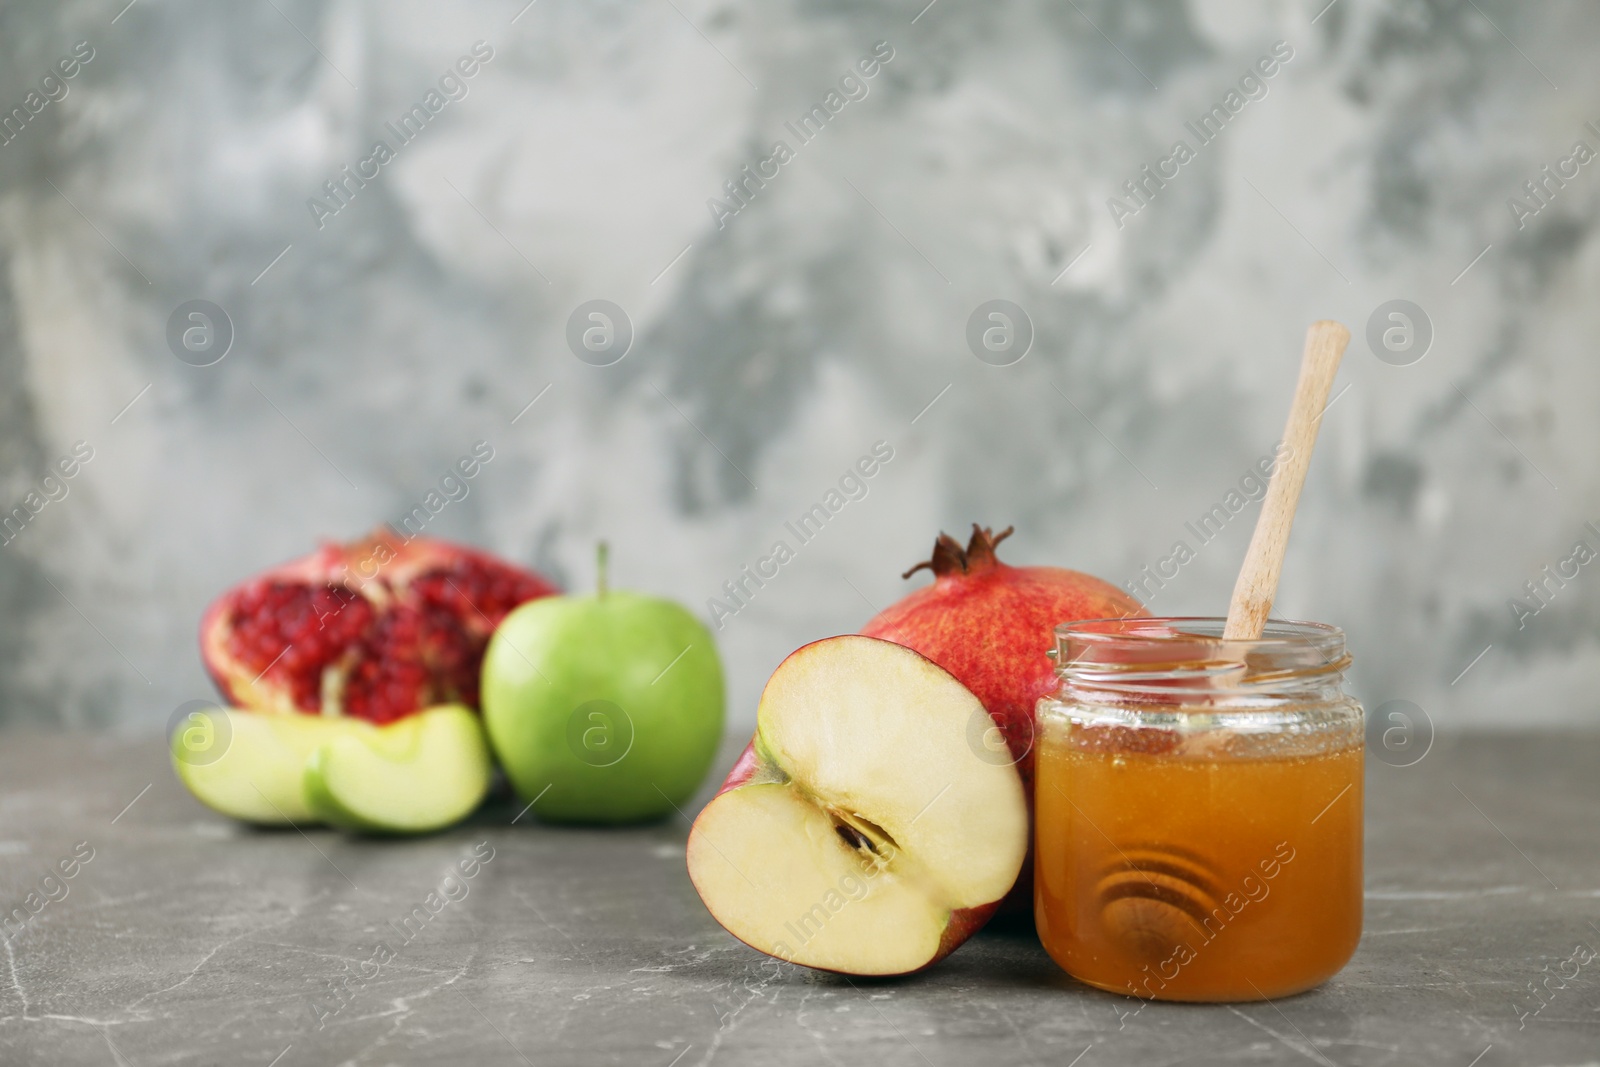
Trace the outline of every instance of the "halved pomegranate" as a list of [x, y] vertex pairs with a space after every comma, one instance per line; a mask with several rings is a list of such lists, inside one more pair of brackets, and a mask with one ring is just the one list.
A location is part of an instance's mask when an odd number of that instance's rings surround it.
[[431, 538], [404, 538], [384, 526], [365, 539], [345, 544], [327, 542], [313, 553], [274, 568], [225, 592], [207, 608], [201, 623], [201, 651], [206, 666], [221, 691], [233, 704], [255, 710], [350, 716], [382, 724], [441, 702], [478, 705], [480, 664], [490, 634], [509, 611], [523, 602], [560, 591], [549, 579], [477, 550]]

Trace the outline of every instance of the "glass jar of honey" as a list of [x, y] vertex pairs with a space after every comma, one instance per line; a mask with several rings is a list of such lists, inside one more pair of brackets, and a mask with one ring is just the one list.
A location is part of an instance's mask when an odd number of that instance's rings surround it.
[[1351, 958], [1361, 934], [1363, 896], [1363, 712], [1342, 686], [1349, 659], [1342, 630], [1322, 624], [1271, 621], [1257, 641], [1223, 641], [1221, 618], [1133, 618], [1067, 623], [1056, 629], [1058, 692], [1040, 701], [1036, 714], [1035, 916], [1044, 948], [1071, 976], [1100, 989], [1150, 999], [1193, 1001], [1252, 1001], [1297, 993], [1327, 980]]

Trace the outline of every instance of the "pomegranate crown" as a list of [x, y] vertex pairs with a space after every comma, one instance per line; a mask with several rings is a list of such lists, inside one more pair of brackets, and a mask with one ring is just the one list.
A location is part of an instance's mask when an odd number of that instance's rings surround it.
[[970, 540], [964, 549], [956, 539], [943, 532], [938, 536], [931, 559], [920, 562], [902, 574], [902, 578], [908, 578], [922, 568], [929, 568], [937, 578], [956, 573], [970, 574], [989, 569], [998, 563], [995, 551], [997, 545], [1014, 532], [1014, 526], [1009, 526], [997, 535], [991, 529], [974, 523]]

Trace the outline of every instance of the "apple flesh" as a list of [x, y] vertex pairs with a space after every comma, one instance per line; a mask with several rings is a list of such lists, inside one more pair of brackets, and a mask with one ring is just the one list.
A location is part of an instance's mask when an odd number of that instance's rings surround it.
[[304, 795], [303, 780], [306, 764], [316, 750], [331, 740], [374, 733], [379, 729], [361, 720], [290, 713], [261, 712], [213, 707], [191, 712], [173, 733], [170, 748], [175, 773], [195, 797], [215, 811], [234, 818], [261, 825], [294, 825], [317, 821]]
[[851, 635], [816, 641], [789, 655], [770, 678], [759, 703], [757, 733], [719, 793], [697, 817], [687, 843], [688, 874], [714, 918], [738, 939], [768, 955], [813, 968], [855, 975], [895, 975], [923, 969], [951, 952], [985, 922], [1017, 880], [1028, 846], [1028, 812], [1017, 768], [975, 749], [969, 738], [975, 717], [987, 715], [980, 701], [943, 668], [908, 648], [880, 639]]
[[308, 808], [318, 819], [339, 828], [376, 833], [428, 833], [452, 825], [475, 811], [491, 785], [493, 765], [485, 733], [477, 715], [462, 705], [442, 705], [414, 714], [388, 725], [338, 736], [317, 747], [303, 766], [303, 790]]

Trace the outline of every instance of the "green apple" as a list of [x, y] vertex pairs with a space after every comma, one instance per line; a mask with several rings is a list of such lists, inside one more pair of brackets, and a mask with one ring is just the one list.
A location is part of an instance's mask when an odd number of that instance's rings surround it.
[[316, 818], [306, 803], [302, 782], [309, 757], [322, 745], [336, 738], [352, 738], [378, 731], [372, 724], [355, 719], [229, 709], [197, 703], [182, 715], [172, 731], [170, 749], [176, 775], [201, 802], [224, 815], [267, 826], [312, 823]]
[[460, 821], [477, 808], [489, 789], [493, 766], [487, 742], [478, 714], [460, 705], [440, 705], [405, 717], [390, 724], [329, 739], [315, 749], [303, 766], [303, 792], [309, 811], [328, 824], [351, 830], [391, 833], [422, 833], [438, 830]]
[[669, 816], [694, 793], [707, 774], [721, 739], [724, 709], [723, 672], [710, 631], [681, 605], [664, 599], [605, 588], [605, 544], [599, 550], [599, 589], [595, 595], [545, 597], [523, 604], [506, 617], [492, 637], [484, 659], [482, 685], [483, 719], [494, 749], [513, 786], [540, 819], [569, 822], [616, 823]]

